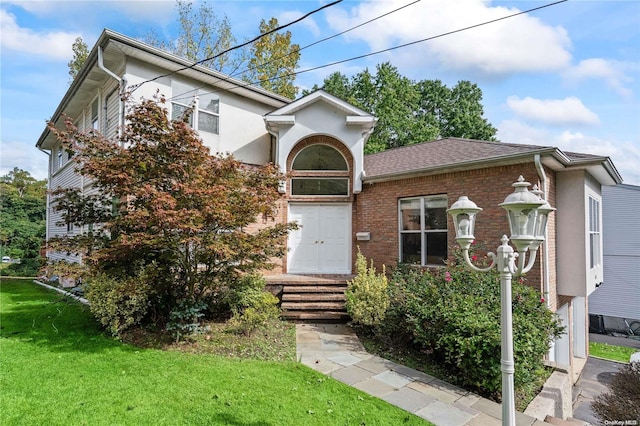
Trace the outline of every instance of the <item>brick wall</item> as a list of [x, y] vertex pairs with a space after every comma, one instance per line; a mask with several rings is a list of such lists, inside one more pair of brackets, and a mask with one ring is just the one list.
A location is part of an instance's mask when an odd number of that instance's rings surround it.
[[[531, 183], [538, 183], [538, 176], [534, 162], [515, 165], [494, 167], [475, 170], [411, 178], [372, 184], [364, 183], [362, 192], [356, 196], [353, 210], [354, 258], [357, 245], [366, 257], [374, 260], [375, 264], [379, 267], [383, 264], [392, 266], [397, 263], [399, 254], [398, 217], [398, 198], [444, 194], [448, 197], [449, 207], [461, 196], [466, 195], [484, 210], [477, 217], [475, 233], [477, 241], [485, 243], [487, 250], [495, 251], [500, 244], [500, 239], [504, 233], [509, 237], [509, 227], [505, 210], [498, 206], [513, 189], [511, 185], [521, 174]], [[551, 304], [556, 305], [555, 284], [555, 218], [552, 214], [549, 220], [549, 261], [551, 284]], [[527, 284], [542, 291], [542, 257], [540, 249], [533, 269], [527, 275]], [[552, 171], [547, 170], [550, 204], [555, 206], [555, 183]], [[448, 216], [448, 244], [450, 248], [456, 244], [451, 217]], [[355, 241], [355, 232], [371, 232], [371, 241]]]

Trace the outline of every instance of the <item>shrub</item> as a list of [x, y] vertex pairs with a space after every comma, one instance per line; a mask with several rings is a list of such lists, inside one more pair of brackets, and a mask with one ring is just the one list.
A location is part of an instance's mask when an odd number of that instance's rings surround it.
[[243, 277], [229, 289], [227, 300], [233, 315], [231, 321], [232, 327], [238, 332], [244, 334], [250, 334], [258, 327], [265, 324], [267, 321], [279, 318], [280, 310], [277, 305], [279, 301], [273, 294], [265, 290], [266, 282], [262, 276], [258, 275], [248, 275]]
[[[403, 317], [403, 326], [408, 328], [415, 342], [446, 368], [457, 372], [463, 386], [497, 397], [501, 386], [500, 356], [501, 352], [500, 321], [500, 286], [498, 273], [478, 273], [463, 267], [450, 264], [446, 270], [427, 271], [406, 267], [394, 271], [390, 293], [395, 306], [391, 310], [395, 318]], [[537, 291], [518, 282], [512, 284], [513, 298], [513, 323], [515, 374], [514, 379], [516, 388], [532, 381], [543, 368], [543, 358], [553, 338], [560, 335], [563, 331], [553, 313], [546, 308]], [[407, 332], [402, 330], [390, 330], [386, 332], [398, 333]]]
[[140, 323], [144, 318], [148, 311], [153, 290], [150, 279], [143, 270], [137, 277], [121, 279], [103, 274], [99, 274], [88, 279], [86, 286], [86, 296], [90, 303], [91, 312], [101, 324], [115, 336], [119, 335], [127, 329]]
[[204, 311], [207, 309], [207, 305], [203, 302], [192, 302], [187, 300], [183, 300], [172, 310], [169, 316], [169, 320], [166, 326], [167, 330], [172, 332], [177, 342], [184, 336], [191, 335], [201, 331], [200, 319], [205, 315]]
[[42, 265], [42, 260], [39, 258], [24, 258], [18, 263], [13, 263], [1, 271], [1, 275], [6, 276], [36, 277], [38, 274], [38, 272]]
[[596, 397], [592, 403], [591, 407], [595, 415], [605, 424], [624, 424], [625, 421], [640, 421], [640, 362], [634, 362], [624, 366], [614, 376], [610, 388], [610, 392], [602, 394]]
[[352, 280], [348, 282], [348, 286], [345, 294], [347, 311], [355, 323], [370, 326], [374, 326], [378, 325], [383, 321], [390, 302], [388, 291], [388, 282], [385, 272], [385, 268], [383, 264], [382, 274], [377, 274], [372, 261], [370, 267], [367, 267], [367, 259], [358, 251], [356, 262], [356, 277]]

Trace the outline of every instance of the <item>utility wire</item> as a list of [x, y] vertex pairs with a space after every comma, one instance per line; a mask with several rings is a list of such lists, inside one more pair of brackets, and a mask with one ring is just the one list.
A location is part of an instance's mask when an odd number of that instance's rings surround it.
[[[302, 70], [280, 76], [270, 78], [266, 81], [271, 81], [293, 76], [324, 68], [355, 60], [360, 59], [398, 49], [453, 34], [479, 27], [532, 12], [563, 3], [569, 0], [560, 0], [555, 2], [502, 17], [469, 26], [411, 42], [381, 50], [349, 58]], [[224, 89], [218, 89], [213, 91], [202, 93], [205, 94], [212, 94], [239, 89], [261, 83], [260, 81], [246, 83], [235, 87]]]
[[190, 65], [170, 72], [166, 74], [157, 76], [153, 78], [137, 84], [131, 89], [131, 93], [144, 84], [150, 82], [172, 75], [178, 72], [190, 69], [200, 64], [217, 58], [234, 50], [239, 49], [275, 32], [279, 31], [299, 22], [320, 11], [342, 2], [344, 0], [336, 0], [309, 12], [301, 17], [291, 22], [273, 29], [257, 36], [253, 39], [227, 49], [213, 56], [197, 61]]
[[[343, 31], [319, 40], [295, 50], [285, 55], [273, 59], [261, 65], [267, 65], [301, 51], [349, 32], [356, 29], [408, 7], [422, 1], [420, 0], [416, 0], [412, 2], [390, 11]], [[176, 95], [166, 100], [179, 100], [188, 99], [191, 97], [181, 97], [207, 86], [202, 86]], [[250, 67], [238, 72], [234, 72], [228, 75], [229, 78], [239, 75], [257, 68], [258, 67]], [[220, 80], [229, 82], [228, 78], [223, 78]], [[277, 77], [278, 79], [284, 77]], [[244, 87], [243, 85], [238, 87]], [[272, 79], [267, 80], [271, 81]], [[286, 76], [292, 75], [290, 74]]]

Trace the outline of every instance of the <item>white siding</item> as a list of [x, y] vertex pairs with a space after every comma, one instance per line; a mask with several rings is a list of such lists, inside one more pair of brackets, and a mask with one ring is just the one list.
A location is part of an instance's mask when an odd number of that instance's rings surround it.
[[106, 102], [107, 108], [105, 116], [104, 127], [106, 129], [104, 133], [105, 137], [109, 139], [115, 138], [118, 134], [119, 116], [119, 102], [120, 98], [118, 86], [116, 85], [106, 92], [107, 93]]
[[603, 281], [603, 271], [601, 253], [594, 268], [590, 264], [589, 225], [589, 197], [594, 198], [602, 205], [600, 184], [584, 170], [557, 173], [557, 201], [556, 210], [557, 232], [557, 291], [559, 295], [579, 296], [586, 297], [593, 292], [597, 284]]
[[603, 285], [594, 291], [589, 298], [589, 313], [600, 315], [632, 319], [640, 319], [640, 227], [638, 227], [636, 215], [632, 213], [640, 210], [640, 187], [628, 185], [618, 185], [603, 188], [603, 236], [604, 278]]

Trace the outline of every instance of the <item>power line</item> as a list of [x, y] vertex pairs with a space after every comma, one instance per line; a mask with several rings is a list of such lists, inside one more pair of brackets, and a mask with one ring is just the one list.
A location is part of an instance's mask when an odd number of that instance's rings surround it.
[[253, 39], [227, 49], [213, 56], [197, 61], [190, 65], [170, 72], [166, 74], [157, 76], [153, 78], [137, 84], [132, 88], [131, 93], [144, 84], [150, 82], [172, 75], [178, 72], [190, 69], [200, 64], [217, 58], [227, 53], [241, 48], [275, 32], [279, 31], [299, 22], [320, 11], [342, 2], [344, 0], [336, 0], [309, 12], [301, 17], [284, 25], [278, 27], [257, 36]]
[[[420, 0], [416, 0], [412, 2], [390, 11], [343, 31], [324, 38], [302, 47], [282, 56], [273, 59], [262, 65], [267, 65], [313, 46], [329, 40], [344, 34], [368, 24], [382, 18], [408, 7], [422, 1]], [[177, 100], [188, 99], [189, 97], [180, 98], [189, 93], [194, 92], [206, 86], [202, 86], [173, 96], [166, 100]], [[254, 69], [258, 67], [249, 67], [239, 72], [234, 72], [227, 77], [233, 77]], [[223, 78], [222, 81], [230, 82], [227, 78]], [[280, 79], [284, 77], [276, 77]], [[244, 87], [243, 85], [238, 87]], [[271, 81], [272, 79], [267, 80]]]
[[335, 65], [379, 54], [431, 40], [486, 25], [514, 17], [520, 15], [525, 14], [555, 5], [568, 1], [569, 0], [559, 0], [559, 1], [509, 15], [459, 29], [439, 34], [440, 35], [433, 36], [385, 49], [337, 61], [323, 65], [302, 70], [291, 74], [292, 75], [296, 75]]
[[[533, 8], [491, 20], [443, 33], [433, 36], [384, 49], [377, 51], [364, 54], [314, 67], [309, 68], [284, 75], [270, 78], [266, 81], [270, 81], [293, 76], [324, 68], [355, 60], [364, 58], [395, 50], [457, 33], [486, 25], [532, 12], [563, 3], [569, 0], [560, 0], [555, 2]], [[218, 89], [203, 94], [211, 94], [243, 88], [260, 83], [262, 81], [255, 81], [225, 89]], [[226, 78], [221, 80], [229, 82]], [[173, 96], [171, 99], [176, 100]], [[185, 94], [190, 92], [185, 92]]]

